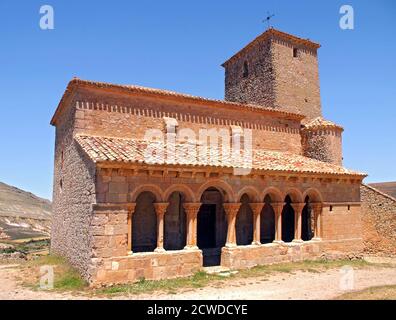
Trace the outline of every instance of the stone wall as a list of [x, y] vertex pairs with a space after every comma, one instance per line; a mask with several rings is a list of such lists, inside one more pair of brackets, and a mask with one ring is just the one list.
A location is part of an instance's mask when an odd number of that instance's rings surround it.
[[382, 255], [396, 255], [396, 199], [393, 198], [369, 186], [362, 184], [361, 187], [362, 209], [363, 236], [365, 252], [369, 254]]
[[186, 129], [191, 129], [198, 139], [200, 129], [226, 129], [231, 140], [231, 126], [239, 126], [252, 130], [253, 148], [272, 150], [285, 151], [301, 155], [300, 121], [287, 117], [283, 117], [271, 112], [270, 114], [243, 108], [230, 109], [225, 107], [206, 105], [196, 105], [175, 100], [141, 97], [131, 95], [106, 93], [90, 88], [83, 88], [77, 95], [76, 112], [79, 118], [76, 125], [78, 132], [90, 135], [98, 135], [111, 137], [143, 139], [148, 129], [158, 129], [164, 132], [166, 127], [164, 117], [174, 117], [178, 122], [177, 130]]
[[[238, 58], [228, 61], [225, 65], [225, 100], [246, 103], [252, 103], [306, 115], [308, 120], [321, 116], [321, 108], [318, 63], [316, 50], [295, 43], [275, 38], [271, 39], [267, 38], [242, 53]], [[248, 75], [244, 74], [245, 64], [249, 70]], [[293, 49], [297, 49], [297, 56], [293, 57]]]
[[342, 152], [342, 132], [339, 130], [325, 130], [327, 129], [319, 130], [314, 130], [302, 129], [302, 143], [303, 155], [310, 158], [316, 159], [320, 161], [327, 162], [342, 166], [343, 157]]
[[355, 240], [346, 240], [342, 241], [309, 241], [302, 243], [273, 243], [258, 245], [253, 245], [233, 247], [225, 247], [222, 249], [221, 266], [237, 269], [249, 268], [260, 265], [290, 262], [294, 262], [306, 260], [314, 260], [320, 258], [326, 258], [333, 259], [357, 257], [361, 257], [362, 248], [361, 241]]
[[51, 253], [63, 256], [76, 268], [78, 269], [85, 278], [89, 278], [89, 266], [92, 252], [91, 247], [91, 207], [95, 200], [95, 166], [85, 155], [76, 144], [73, 138], [75, 117], [75, 108], [69, 107], [65, 112], [56, 129], [54, 174], [53, 187], [53, 211], [51, 233]]

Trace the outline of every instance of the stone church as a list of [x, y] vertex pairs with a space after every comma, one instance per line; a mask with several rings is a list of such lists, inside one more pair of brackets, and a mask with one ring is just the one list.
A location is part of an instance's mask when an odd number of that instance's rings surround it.
[[[327, 255], [358, 255], [363, 247], [362, 237], [360, 187], [365, 175], [342, 167], [342, 127], [322, 118], [317, 54], [320, 44], [270, 28], [222, 64], [225, 70], [225, 100], [216, 100], [169, 91], [130, 85], [122, 85], [74, 79], [70, 81], [51, 121], [56, 130], [53, 197], [53, 220], [51, 242], [51, 252], [65, 257], [91, 285], [111, 284], [135, 281], [142, 278], [155, 279], [189, 276], [207, 266], [220, 266], [231, 269], [247, 268], [258, 265], [317, 258]], [[225, 148], [225, 143], [239, 146], [235, 154], [251, 154], [243, 162], [233, 156], [218, 156]], [[217, 132], [221, 132], [222, 147], [209, 148], [206, 143]]]

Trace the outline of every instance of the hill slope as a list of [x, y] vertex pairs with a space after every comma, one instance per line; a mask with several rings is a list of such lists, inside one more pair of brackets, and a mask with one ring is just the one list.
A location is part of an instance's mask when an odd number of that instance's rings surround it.
[[382, 192], [387, 194], [395, 198], [396, 198], [396, 181], [392, 182], [388, 182], [376, 183], [370, 183], [369, 186], [371, 186], [377, 189]]
[[0, 182], [0, 237], [5, 238], [5, 235], [13, 239], [36, 237], [49, 235], [51, 216], [51, 202], [48, 200], [40, 198], [29, 192], [24, 191], [15, 187]]

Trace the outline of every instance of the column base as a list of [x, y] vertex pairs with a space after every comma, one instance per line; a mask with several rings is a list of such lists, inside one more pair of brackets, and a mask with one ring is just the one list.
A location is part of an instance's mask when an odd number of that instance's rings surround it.
[[154, 252], [161, 253], [167, 251], [163, 248], [161, 247], [159, 247], [155, 249]]
[[312, 241], [322, 241], [322, 238], [318, 237], [315, 237], [310, 240]]
[[184, 247], [184, 250], [199, 250], [198, 246], [191, 246], [188, 245]]
[[129, 256], [133, 254], [133, 251], [128, 251], [127, 254]]
[[279, 244], [283, 244], [285, 242], [282, 240], [275, 240], [271, 243]]
[[254, 241], [250, 244], [253, 245], [257, 246], [261, 245], [261, 242], [260, 241]]
[[238, 246], [237, 245], [236, 243], [227, 243], [226, 242], [225, 247], [229, 248], [233, 248]]
[[301, 239], [293, 239], [292, 242], [295, 243], [302, 243], [305, 242]]

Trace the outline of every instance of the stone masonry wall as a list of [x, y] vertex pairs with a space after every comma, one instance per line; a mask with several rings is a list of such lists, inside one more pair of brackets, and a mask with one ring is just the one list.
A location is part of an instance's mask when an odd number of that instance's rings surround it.
[[327, 162], [342, 166], [342, 162], [343, 158], [342, 153], [342, 136], [340, 131], [328, 130], [312, 130], [303, 129], [302, 132], [302, 141], [303, 155], [320, 161]]
[[369, 254], [382, 255], [396, 255], [396, 199], [389, 196], [369, 186], [361, 184], [362, 210], [363, 235], [364, 245], [364, 251]]
[[[257, 104], [306, 115], [308, 120], [321, 116], [321, 108], [318, 63], [316, 51], [300, 45], [275, 38], [265, 40], [256, 44], [239, 57], [226, 63], [225, 68], [225, 100]], [[248, 67], [248, 75], [244, 76], [245, 63]], [[297, 57], [293, 56], [293, 48], [297, 48]]]
[[226, 108], [202, 105], [196, 106], [176, 101], [170, 101], [153, 98], [136, 97], [128, 95], [121, 96], [102, 92], [92, 89], [85, 89], [77, 95], [78, 105], [76, 111], [79, 117], [76, 126], [78, 132], [86, 134], [113, 137], [142, 139], [146, 133], [148, 129], [159, 129], [165, 132], [165, 122], [163, 117], [169, 117], [176, 118], [179, 124], [177, 130], [186, 129], [192, 129], [197, 138], [200, 129], [225, 129], [229, 131], [231, 137], [231, 125], [252, 129], [253, 148], [271, 150], [286, 151], [298, 154], [302, 153], [301, 147], [300, 122], [296, 120], [278, 117], [273, 114], [260, 113], [246, 109], [232, 111]]
[[86, 157], [73, 140], [73, 125], [75, 121], [75, 113], [73, 108], [68, 108], [60, 121], [56, 129], [54, 174], [53, 187], [53, 210], [51, 234], [51, 253], [63, 256], [76, 268], [78, 269], [85, 278], [89, 278], [89, 267], [91, 256], [91, 232], [90, 228], [91, 212], [91, 206], [95, 199], [95, 167]]

